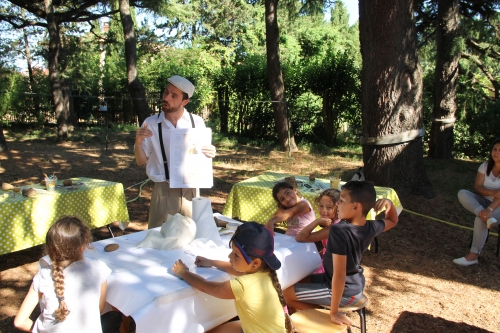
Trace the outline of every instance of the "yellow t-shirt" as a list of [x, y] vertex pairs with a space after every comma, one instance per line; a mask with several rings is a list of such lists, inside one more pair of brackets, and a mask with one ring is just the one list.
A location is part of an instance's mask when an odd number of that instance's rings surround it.
[[240, 276], [230, 280], [231, 288], [235, 296], [235, 304], [237, 312], [241, 322], [242, 328], [245, 333], [285, 333], [285, 315], [276, 290], [268, 273], [260, 272]]

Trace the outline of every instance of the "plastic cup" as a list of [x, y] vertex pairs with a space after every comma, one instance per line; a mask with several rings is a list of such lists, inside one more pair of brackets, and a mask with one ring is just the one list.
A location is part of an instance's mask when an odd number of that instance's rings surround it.
[[57, 177], [52, 177], [54, 178], [45, 178], [46, 190], [49, 191], [55, 191], [55, 188], [57, 184]]
[[332, 177], [334, 178], [330, 178], [330, 188], [335, 189], [339, 189], [340, 185], [340, 183], [341, 179], [336, 177]]

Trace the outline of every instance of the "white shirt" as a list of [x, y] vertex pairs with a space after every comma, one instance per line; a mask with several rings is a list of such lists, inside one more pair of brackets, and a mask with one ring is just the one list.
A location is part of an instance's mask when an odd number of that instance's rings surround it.
[[72, 263], [63, 269], [64, 281], [64, 298], [70, 312], [64, 321], [58, 322], [55, 318], [54, 312], [59, 306], [59, 301], [55, 292], [53, 279], [51, 273], [52, 269], [50, 260], [47, 256], [39, 260], [40, 269], [33, 279], [33, 287], [35, 291], [43, 294], [40, 300], [40, 307], [41, 311], [40, 315], [35, 322], [33, 328], [33, 333], [65, 333], [69, 332], [94, 333], [102, 333], [99, 306], [100, 302], [101, 286], [107, 279], [111, 273], [111, 269], [102, 261], [86, 258]]
[[[484, 187], [490, 190], [496, 190], [500, 189], [500, 181], [499, 177], [495, 177], [491, 171], [489, 175], [486, 174], [487, 168], [487, 162], [485, 162], [479, 166], [478, 172], [484, 174], [485, 178], [483, 184]], [[493, 200], [493, 196], [486, 196], [483, 198], [485, 198], [491, 201]]]
[[[164, 112], [161, 112], [159, 116], [155, 115], [149, 117], [144, 121], [148, 123], [148, 128], [153, 132], [153, 136], [149, 138], [144, 139], [142, 143], [142, 148], [148, 158], [148, 161], [146, 165], [146, 173], [151, 180], [155, 182], [165, 182], [166, 180], [162, 154], [159, 140], [158, 123], [161, 123], [163, 142], [168, 165], [170, 170], [170, 162], [169, 158], [170, 150], [170, 143], [171, 129], [188, 128], [192, 128], [191, 118], [185, 108], [183, 114], [175, 126], [168, 120], [164, 116]], [[195, 128], [206, 128], [205, 124], [202, 118], [199, 116], [192, 114], [195, 125]], [[142, 127], [145, 126], [143, 122]]]

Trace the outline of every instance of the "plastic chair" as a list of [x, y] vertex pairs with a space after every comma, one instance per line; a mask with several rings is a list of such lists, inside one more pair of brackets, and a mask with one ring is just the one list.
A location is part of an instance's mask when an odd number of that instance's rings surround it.
[[310, 309], [306, 310], [299, 311], [291, 315], [291, 318], [294, 325], [297, 333], [317, 333], [321, 332], [330, 333], [343, 333], [347, 331], [347, 325], [338, 325], [331, 322], [330, 317], [329, 310], [323, 309]]
[[[348, 311], [352, 312], [354, 311], [358, 313], [360, 317], [360, 327], [361, 333], [366, 333], [366, 307], [369, 301], [368, 297], [364, 294], [363, 294], [361, 298], [354, 304], [348, 306], [340, 307], [339, 306], [339, 311], [344, 312], [348, 312]], [[347, 329], [347, 333], [351, 333], [351, 329]], [[331, 307], [327, 306], [323, 306], [324, 308], [328, 309]]]

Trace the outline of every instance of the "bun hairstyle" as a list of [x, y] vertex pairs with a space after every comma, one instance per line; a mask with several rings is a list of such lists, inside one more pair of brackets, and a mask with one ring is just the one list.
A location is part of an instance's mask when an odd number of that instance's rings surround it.
[[63, 217], [51, 226], [46, 236], [46, 244], [45, 249], [52, 262], [52, 274], [54, 282], [55, 293], [59, 300], [59, 308], [54, 312], [55, 318], [59, 321], [64, 321], [70, 312], [64, 299], [64, 278], [63, 269], [73, 262], [83, 259], [82, 247], [88, 247], [92, 241], [92, 236], [88, 227], [77, 217]]

